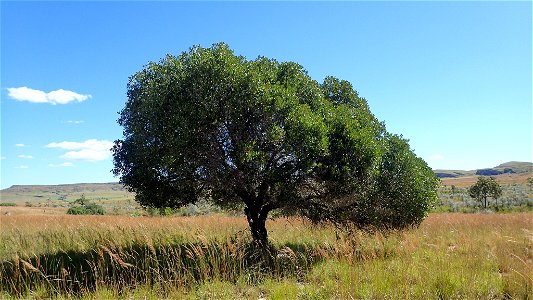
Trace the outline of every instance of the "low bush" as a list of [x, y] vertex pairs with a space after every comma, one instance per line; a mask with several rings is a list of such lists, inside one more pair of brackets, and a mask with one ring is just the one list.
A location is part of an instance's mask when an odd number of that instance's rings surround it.
[[105, 211], [103, 207], [102, 206], [95, 203], [88, 202], [82, 194], [82, 197], [74, 201], [74, 206], [70, 207], [67, 211], [67, 214], [76, 215], [104, 215]]

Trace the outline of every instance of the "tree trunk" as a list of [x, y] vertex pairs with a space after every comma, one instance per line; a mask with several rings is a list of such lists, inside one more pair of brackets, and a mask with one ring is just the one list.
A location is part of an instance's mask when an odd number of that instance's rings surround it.
[[247, 206], [244, 211], [247, 217], [248, 223], [249, 224], [253, 240], [258, 246], [263, 247], [268, 244], [268, 237], [266, 227], [266, 219], [269, 212], [262, 209], [258, 209], [260, 208], [254, 206], [250, 207]]

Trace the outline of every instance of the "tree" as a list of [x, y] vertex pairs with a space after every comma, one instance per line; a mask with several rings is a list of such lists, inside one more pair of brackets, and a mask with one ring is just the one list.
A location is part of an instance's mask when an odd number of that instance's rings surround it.
[[487, 198], [490, 197], [496, 199], [501, 196], [502, 190], [500, 186], [493, 177], [488, 177], [480, 176], [475, 184], [471, 186], [468, 190], [470, 197], [474, 198], [481, 202], [485, 210], [488, 206]]
[[158, 63], [149, 63], [144, 69], [130, 77], [127, 90], [128, 100], [117, 121], [124, 127], [124, 139], [115, 141], [113, 149], [114, 165], [113, 172], [128, 189], [136, 194], [136, 199], [142, 206], [179, 207], [204, 199], [222, 207], [243, 207], [254, 241], [264, 245], [267, 241], [266, 219], [271, 211], [276, 210], [283, 214], [304, 216], [314, 221], [353, 225], [360, 228], [379, 227], [402, 228], [418, 224], [436, 197], [437, 180], [425, 162], [413, 154], [406, 140], [387, 132], [384, 125], [372, 115], [364, 98], [360, 98], [349, 82], [328, 76], [321, 85], [310, 77], [301, 66], [292, 62], [281, 63], [264, 57], [250, 60], [234, 55], [227, 45], [220, 43], [209, 48], [195, 47], [177, 57], [168, 55]]
[[84, 194], [82, 194], [80, 198], [76, 199], [73, 203], [74, 204], [78, 204], [82, 206], [86, 205], [88, 202]]

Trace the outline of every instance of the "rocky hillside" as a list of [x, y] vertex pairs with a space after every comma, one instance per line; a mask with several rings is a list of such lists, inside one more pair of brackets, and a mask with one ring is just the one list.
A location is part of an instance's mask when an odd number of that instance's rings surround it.
[[533, 163], [529, 162], [519, 162], [514, 161], [510, 162], [504, 163], [492, 168], [480, 169], [467, 171], [461, 170], [434, 170], [435, 174], [440, 178], [455, 178], [469, 176], [493, 176], [505, 174], [522, 174], [533, 173]]

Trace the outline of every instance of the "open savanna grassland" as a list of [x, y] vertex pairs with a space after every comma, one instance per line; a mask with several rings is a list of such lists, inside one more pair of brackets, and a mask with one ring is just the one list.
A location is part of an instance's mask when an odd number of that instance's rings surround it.
[[[528, 179], [533, 177], [533, 173], [528, 173], [512, 174], [504, 174], [492, 176], [491, 177], [495, 178], [497, 182], [501, 185], [509, 185], [511, 184], [528, 186]], [[453, 186], [465, 188], [471, 186], [477, 182], [479, 176], [475, 175], [471, 175], [467, 176], [463, 176], [454, 178], [441, 178], [442, 185], [450, 186], [455, 185]]]
[[[501, 188], [502, 192], [500, 196], [496, 199], [492, 198], [489, 199], [489, 209], [494, 211], [503, 212], [533, 212], [533, 174], [531, 173], [521, 173], [519, 174], [505, 174], [493, 176]], [[444, 212], [474, 212], [482, 210], [481, 204], [478, 200], [471, 198], [468, 191], [469, 187], [476, 183], [478, 179], [478, 176], [466, 176], [454, 178], [445, 178], [441, 179], [441, 185], [438, 190], [439, 201], [434, 211]]]
[[513, 213], [509, 214], [431, 214], [420, 227], [408, 231], [384, 233], [355, 232], [349, 237], [338, 236], [332, 226], [316, 227], [297, 219], [278, 219], [267, 223], [272, 244], [271, 250], [261, 252], [253, 249], [244, 218], [219, 216], [185, 217], [68, 216], [22, 215], [1, 216], [0, 243], [0, 298], [36, 298], [131, 299], [435, 299], [531, 299], [533, 295], [533, 213]]
[[36, 207], [14, 206], [0, 206], [0, 215], [6, 216], [17, 215], [34, 215], [32, 216], [41, 215], [63, 215], [67, 213], [67, 208], [57, 207]]
[[68, 201], [72, 201], [83, 195], [89, 198], [94, 198], [100, 200], [132, 200], [134, 196], [125, 190], [123, 186], [118, 183], [84, 183], [82, 184], [45, 185], [21, 185], [13, 186], [7, 189], [2, 190], [1, 194], [3, 202], [12, 202], [19, 203], [21, 202], [40, 203], [44, 204], [48, 202]]
[[[44, 185], [17, 185], [0, 191], [0, 204], [5, 203], [13, 204], [17, 207], [24, 207], [35, 208], [28, 211], [29, 213], [48, 214], [56, 214], [56, 212], [61, 210], [66, 211], [76, 199], [83, 197], [99, 205], [103, 206], [108, 213], [117, 214], [127, 214], [138, 213], [142, 211], [140, 207], [134, 200], [134, 194], [130, 193], [119, 183], [84, 183], [82, 184]], [[0, 213], [15, 214], [22, 212], [19, 210], [14, 210], [9, 207], [0, 207]]]

